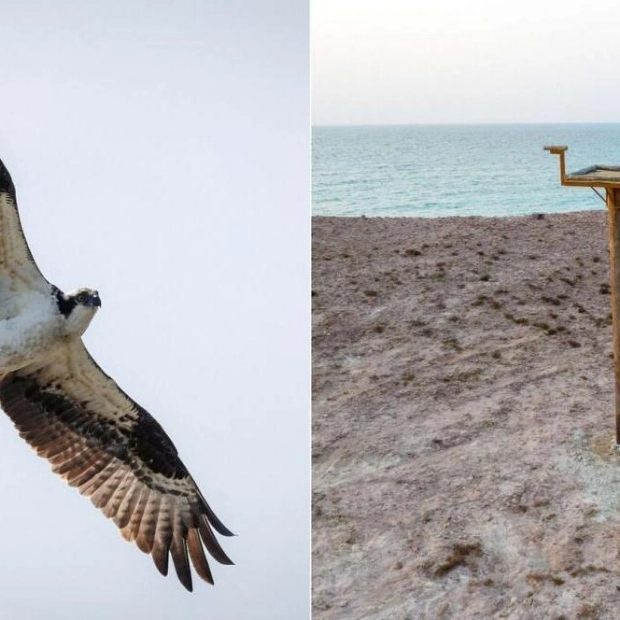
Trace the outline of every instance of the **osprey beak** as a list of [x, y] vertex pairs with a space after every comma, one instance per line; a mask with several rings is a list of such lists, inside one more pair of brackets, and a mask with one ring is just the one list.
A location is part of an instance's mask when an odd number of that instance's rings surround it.
[[97, 307], [101, 307], [101, 300], [97, 292], [96, 292], [92, 295], [91, 295], [88, 301], [88, 305]]

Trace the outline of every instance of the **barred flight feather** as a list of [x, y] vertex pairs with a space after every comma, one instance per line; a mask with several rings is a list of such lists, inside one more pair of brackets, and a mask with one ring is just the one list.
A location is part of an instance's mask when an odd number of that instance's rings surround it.
[[[104, 385], [109, 390], [111, 381], [91, 359], [81, 342], [72, 344], [68, 355], [56, 357], [48, 366], [23, 369], [9, 374], [0, 381], [0, 404], [13, 421], [23, 438], [42, 456], [48, 459], [54, 471], [74, 486], [118, 526], [123, 537], [151, 555], [158, 570], [166, 575], [170, 555], [180, 582], [189, 590], [193, 588], [190, 563], [204, 581], [214, 583], [204, 548], [221, 564], [232, 564], [215, 537], [212, 527], [225, 536], [232, 535], [211, 510], [178, 456], [176, 449], [159, 424], [145, 411], [118, 388], [117, 397], [104, 399], [108, 406], [119, 403], [119, 393], [125, 402], [122, 408], [125, 419], [130, 411], [131, 425], [115, 425], [118, 415], [114, 412], [90, 409], [94, 403], [101, 403], [102, 399], [75, 401], [68, 395], [83, 392], [85, 380], [91, 376], [93, 385]], [[71, 369], [80, 368], [80, 387], [73, 386]]]

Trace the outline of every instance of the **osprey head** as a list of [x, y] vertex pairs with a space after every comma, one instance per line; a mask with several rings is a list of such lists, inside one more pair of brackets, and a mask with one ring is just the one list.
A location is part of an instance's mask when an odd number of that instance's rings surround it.
[[79, 288], [66, 294], [56, 287], [53, 287], [53, 293], [55, 297], [59, 312], [64, 316], [68, 333], [81, 336], [85, 331], [97, 311], [101, 306], [101, 301], [97, 291], [89, 288]]

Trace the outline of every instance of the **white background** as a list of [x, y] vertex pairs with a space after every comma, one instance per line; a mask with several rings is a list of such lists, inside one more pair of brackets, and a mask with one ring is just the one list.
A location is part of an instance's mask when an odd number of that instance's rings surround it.
[[295, 619], [309, 616], [309, 320], [308, 5], [298, 0], [137, 2], [3, 2], [0, 23], [0, 155], [12, 174], [26, 236], [43, 274], [64, 291], [85, 285], [99, 290], [103, 305], [83, 339], [98, 363], [163, 425], [216, 513], [238, 537], [220, 540], [236, 566], [213, 565], [215, 588], [196, 579], [193, 595], [179, 585], [171, 563], [169, 577], [161, 578], [150, 558], [122, 539], [115, 526], [49, 469], [18, 436], [7, 417], [1, 420], [0, 525], [4, 534], [0, 567], [0, 618], [128, 618]]
[[620, 55], [617, 14], [619, 5], [613, 0], [518, 0], [440, 0], [312, 0], [313, 124], [334, 124], [542, 122], [617, 122], [620, 82], [617, 77], [617, 60]]

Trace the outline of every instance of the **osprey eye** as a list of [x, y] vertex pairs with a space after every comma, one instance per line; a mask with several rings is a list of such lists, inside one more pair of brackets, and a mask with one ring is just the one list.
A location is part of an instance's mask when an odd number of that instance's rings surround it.
[[78, 294], [76, 298], [76, 299], [78, 303], [82, 303], [86, 301], [88, 296], [87, 295], [87, 294], [83, 292], [79, 294]]

